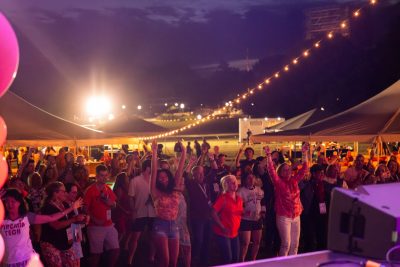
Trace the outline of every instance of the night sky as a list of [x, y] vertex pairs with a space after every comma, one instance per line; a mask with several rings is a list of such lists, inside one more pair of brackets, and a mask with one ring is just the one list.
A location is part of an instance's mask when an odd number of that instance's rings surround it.
[[[166, 101], [184, 102], [193, 109], [203, 104], [211, 106], [220, 105], [248, 87], [252, 86], [300, 52], [305, 45], [304, 12], [307, 8], [332, 4], [333, 1], [266, 0], [218, 1], [214, 0], [182, 1], [117, 0], [111, 1], [69, 1], [37, 0], [33, 1], [5, 0], [0, 3], [0, 10], [8, 17], [15, 29], [20, 43], [21, 57], [19, 72], [11, 90], [44, 109], [61, 116], [69, 118], [83, 110], [86, 98], [94, 92], [104, 92], [113, 98], [115, 109], [123, 103], [133, 109], [139, 104], [156, 109]], [[330, 104], [340, 109], [356, 103], [382, 90], [391, 83], [400, 78], [398, 55], [379, 54], [379, 47], [385, 47], [386, 54], [399, 48], [393, 40], [398, 32], [399, 1], [385, 1], [384, 7], [377, 7], [353, 25], [351, 38], [338, 38], [326, 47], [321, 49], [314, 59], [283, 81], [278, 82], [274, 91], [267, 91], [242, 106], [246, 112], [254, 116], [276, 115], [291, 116], [315, 107]], [[347, 101], [343, 100], [350, 87], [355, 88], [356, 96]], [[368, 1], [339, 1], [341, 5], [355, 6]], [[244, 71], [247, 57], [250, 63], [256, 63], [250, 72]], [[233, 69], [226, 66], [233, 62], [237, 63]], [[370, 73], [376, 73], [375, 78], [371, 80]], [[377, 55], [373, 60], [369, 55]], [[352, 73], [350, 78], [346, 74]]]

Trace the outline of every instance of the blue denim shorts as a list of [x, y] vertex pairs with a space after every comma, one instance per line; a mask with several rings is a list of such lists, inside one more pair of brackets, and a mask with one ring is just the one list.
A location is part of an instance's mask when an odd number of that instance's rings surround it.
[[155, 218], [154, 222], [153, 223], [153, 230], [154, 234], [158, 235], [163, 236], [169, 239], [179, 239], [179, 230], [177, 225], [175, 221], [163, 220], [164, 219]]

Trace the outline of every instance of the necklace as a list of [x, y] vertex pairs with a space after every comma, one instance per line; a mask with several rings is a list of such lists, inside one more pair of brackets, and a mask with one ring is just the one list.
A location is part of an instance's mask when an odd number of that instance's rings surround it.
[[[65, 208], [62, 202], [60, 203], [57, 202], [53, 200], [49, 203], [51, 204], [55, 207], [62, 212], [66, 209]], [[65, 213], [65, 218], [69, 219], [68, 218], [68, 215], [66, 214]]]

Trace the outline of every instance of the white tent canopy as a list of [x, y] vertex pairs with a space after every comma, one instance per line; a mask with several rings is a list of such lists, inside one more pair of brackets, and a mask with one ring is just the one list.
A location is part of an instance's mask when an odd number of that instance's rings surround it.
[[105, 138], [106, 136], [102, 132], [87, 128], [61, 118], [47, 112], [31, 104], [22, 98], [10, 91], [8, 91], [0, 100], [0, 114], [3, 118], [7, 126], [7, 138], [6, 145], [13, 146], [35, 146], [58, 145], [66, 145], [71, 146], [76, 145], [77, 140], [82, 139]]
[[[49, 113], [37, 107], [10, 91], [8, 91], [0, 100], [0, 114], [3, 118], [7, 126], [7, 135], [6, 146], [81, 146], [111, 144], [126, 144], [138, 142], [137, 135], [149, 132], [153, 133], [157, 130], [161, 131], [162, 128], [138, 119], [134, 121], [137, 133], [111, 133], [95, 130], [85, 127], [79, 125]], [[142, 128], [140, 131], [137, 127]], [[134, 123], [130, 121], [128, 124]]]
[[271, 134], [265, 134], [252, 136], [253, 142], [290, 141], [299, 141], [303, 140], [314, 141], [371, 142], [379, 136], [384, 141], [400, 141], [400, 80], [377, 95], [358, 105], [345, 111], [322, 120], [297, 129], [289, 130]]
[[316, 111], [318, 109], [313, 109], [306, 112], [289, 119], [282, 122], [266, 129], [266, 132], [272, 132], [270, 133], [294, 129], [297, 129], [305, 125], [307, 122]]

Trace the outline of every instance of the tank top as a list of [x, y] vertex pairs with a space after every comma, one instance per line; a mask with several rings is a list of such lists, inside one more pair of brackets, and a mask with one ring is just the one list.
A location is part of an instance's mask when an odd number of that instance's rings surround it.
[[178, 192], [174, 191], [172, 194], [168, 194], [162, 193], [154, 202], [156, 214], [158, 218], [165, 220], [176, 220], [178, 214], [179, 202], [180, 198]]
[[13, 221], [6, 218], [2, 223], [0, 232], [4, 240], [5, 244], [5, 253], [3, 259], [3, 263], [10, 264], [22, 262], [30, 259], [31, 256], [34, 252], [31, 241], [29, 233], [29, 228], [30, 224], [27, 216], [24, 216]]

